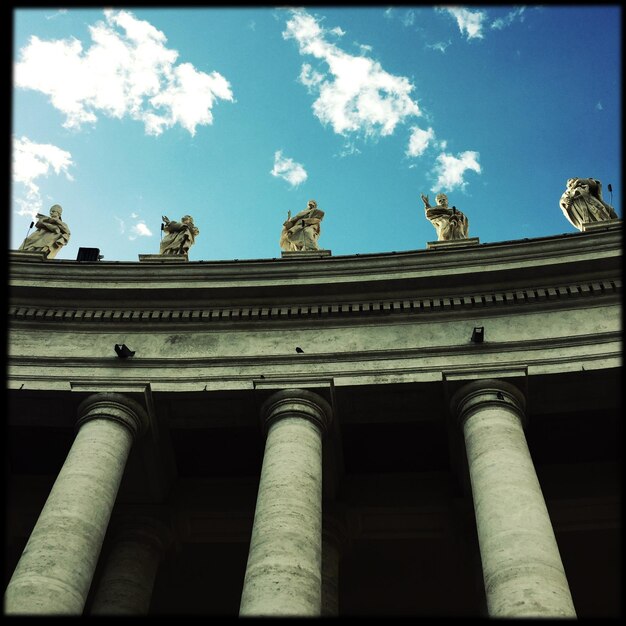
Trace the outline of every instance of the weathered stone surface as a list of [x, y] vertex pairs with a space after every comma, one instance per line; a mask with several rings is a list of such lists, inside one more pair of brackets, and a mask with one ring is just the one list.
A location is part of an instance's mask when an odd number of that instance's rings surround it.
[[452, 399], [452, 408], [458, 415], [463, 431], [469, 469], [488, 609], [490, 617], [575, 617], [575, 611], [553, 530], [523, 432], [524, 398], [517, 388], [501, 381], [487, 380], [471, 383], [460, 389]]
[[322, 432], [330, 418], [330, 409], [324, 400], [312, 392], [288, 390], [277, 392], [264, 407], [262, 411], [268, 430], [248, 560], [240, 607], [240, 616], [319, 616], [321, 612], [321, 536], [322, 496]]
[[135, 412], [136, 402], [129, 407], [118, 394], [101, 394], [88, 398], [79, 409], [79, 431], [36, 524], [5, 593], [5, 612], [9, 614], [80, 615], [84, 606], [130, 449], [135, 435], [146, 420]]

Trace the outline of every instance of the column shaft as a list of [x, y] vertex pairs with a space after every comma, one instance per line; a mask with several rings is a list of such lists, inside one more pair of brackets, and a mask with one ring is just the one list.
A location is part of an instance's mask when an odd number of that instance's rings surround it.
[[5, 613], [10, 614], [81, 614], [91, 583], [111, 513], [134, 437], [142, 424], [147, 425], [147, 417], [139, 405], [131, 401], [132, 409], [128, 408], [126, 399], [116, 394], [99, 394], [89, 398], [80, 405], [79, 413], [85, 408], [78, 433], [24, 550], [5, 593]]
[[575, 617], [574, 607], [552, 527], [525, 438], [521, 421], [522, 413], [517, 393], [511, 393], [509, 385], [498, 382], [492, 385], [470, 385], [466, 396], [459, 402], [469, 469], [489, 615], [493, 617], [539, 617], [560, 616]]
[[[303, 616], [319, 616], [321, 609], [321, 530], [322, 508], [322, 430], [330, 409], [322, 398], [313, 393], [301, 391], [279, 392], [272, 397], [268, 411], [268, 431], [240, 609], [240, 616], [282, 615]], [[328, 408], [320, 411], [320, 405]]]
[[249, 555], [241, 603], [240, 615], [319, 615], [321, 586], [321, 435], [318, 428], [306, 420], [298, 418], [286, 418], [272, 425], [268, 434], [259, 488]]
[[162, 543], [149, 527], [145, 529], [138, 524], [134, 528], [121, 530], [113, 539], [113, 544], [91, 608], [91, 615], [144, 615], [148, 613], [151, 601], [153, 588], [163, 548]]
[[322, 617], [330, 617], [337, 616], [339, 612], [338, 590], [339, 584], [339, 571], [340, 551], [337, 542], [323, 533], [322, 554], [322, 590], [321, 613]]

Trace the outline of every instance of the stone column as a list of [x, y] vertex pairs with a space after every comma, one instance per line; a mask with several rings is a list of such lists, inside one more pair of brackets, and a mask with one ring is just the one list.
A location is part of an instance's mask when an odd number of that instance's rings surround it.
[[342, 555], [349, 542], [348, 530], [345, 515], [337, 511], [323, 514], [322, 545], [322, 584], [321, 617], [336, 617], [339, 613], [339, 566]]
[[491, 617], [576, 617], [574, 607], [552, 527], [523, 431], [525, 401], [521, 392], [511, 384], [496, 380], [484, 380], [467, 384], [454, 395], [451, 402], [453, 413], [457, 416], [464, 435], [479, 542], [488, 611]]
[[321, 526], [322, 504], [322, 437], [328, 428], [331, 418], [331, 408], [325, 400], [315, 393], [304, 390], [283, 390], [272, 395], [261, 408], [261, 417], [267, 432], [266, 442], [248, 559], [240, 607], [240, 616], [319, 616], [321, 611]]
[[107, 559], [106, 566], [99, 583], [90, 612], [94, 615], [144, 615], [148, 613], [151, 601], [153, 588], [162, 554], [171, 541], [171, 534], [168, 527], [162, 522], [152, 517], [140, 515], [128, 515], [115, 522], [111, 539], [112, 547]]
[[79, 405], [76, 438], [46, 502], [5, 593], [5, 614], [57, 614], [78, 615], [82, 613], [111, 513], [133, 441], [148, 427], [148, 416], [138, 403], [119, 394], [101, 393], [89, 397]]

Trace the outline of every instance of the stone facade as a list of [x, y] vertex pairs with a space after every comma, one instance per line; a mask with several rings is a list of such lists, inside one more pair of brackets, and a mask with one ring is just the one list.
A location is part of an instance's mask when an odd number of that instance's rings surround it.
[[[621, 227], [610, 225], [580, 233], [499, 243], [441, 246], [394, 254], [290, 256], [270, 260], [169, 263], [76, 262], [11, 253], [8, 350], [8, 482], [5, 610], [9, 613], [100, 614], [517, 616], [617, 616], [620, 609], [619, 565], [620, 541], [619, 435], [621, 372]], [[113, 346], [125, 344], [133, 355], [120, 359]]]

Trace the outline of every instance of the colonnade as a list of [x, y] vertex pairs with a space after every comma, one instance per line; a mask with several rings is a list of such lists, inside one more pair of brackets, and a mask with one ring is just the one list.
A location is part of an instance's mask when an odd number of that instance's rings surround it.
[[[456, 391], [450, 406], [463, 434], [471, 483], [488, 612], [491, 617], [575, 617], [575, 611], [553, 531], [524, 434], [525, 400], [518, 388], [499, 380], [474, 381]], [[329, 514], [322, 515], [322, 446], [333, 418], [331, 406], [319, 395], [308, 390], [292, 389], [275, 392], [262, 406], [261, 415], [266, 441], [240, 609], [240, 616], [313, 616], [338, 614], [340, 535]], [[5, 592], [5, 614], [82, 614], [131, 446], [149, 426], [147, 414], [138, 403], [120, 394], [105, 393], [92, 395], [79, 405], [76, 437]], [[139, 517], [121, 521], [112, 536], [113, 544], [90, 610], [94, 614], [147, 614], [161, 553], [169, 540], [168, 530], [154, 520]]]

